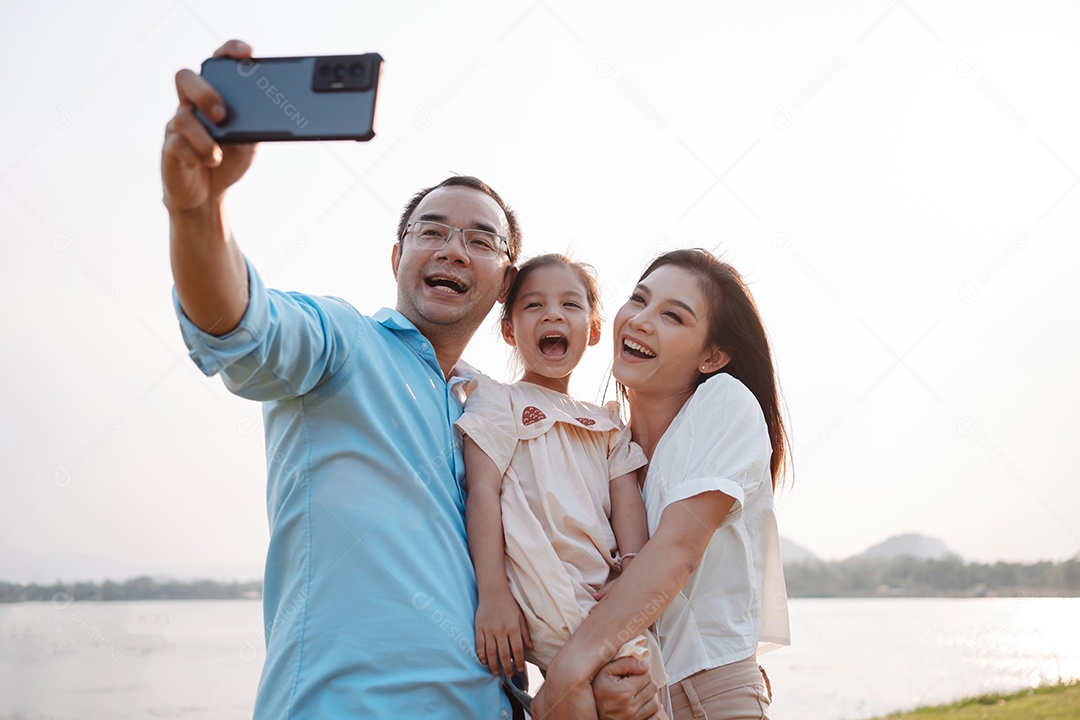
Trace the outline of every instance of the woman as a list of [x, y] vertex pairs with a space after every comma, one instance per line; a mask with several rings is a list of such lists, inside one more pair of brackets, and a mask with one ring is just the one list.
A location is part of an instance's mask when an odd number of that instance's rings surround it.
[[772, 494], [784, 466], [787, 441], [779, 406], [777, 384], [766, 333], [749, 290], [736, 270], [703, 250], [677, 250], [658, 257], [647, 269], [615, 320], [614, 374], [629, 399], [631, 432], [651, 463], [640, 473], [652, 537], [553, 661], [533, 706], [536, 718], [596, 718], [588, 683], [625, 636], [633, 637], [655, 621], [668, 679], [673, 718], [767, 718], [771, 694], [756, 654], [789, 642], [786, 600]]

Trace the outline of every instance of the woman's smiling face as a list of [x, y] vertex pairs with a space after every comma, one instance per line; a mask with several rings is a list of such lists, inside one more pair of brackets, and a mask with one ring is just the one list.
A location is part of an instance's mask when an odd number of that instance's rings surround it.
[[675, 265], [662, 265], [640, 281], [616, 315], [613, 329], [615, 348], [612, 372], [615, 378], [630, 390], [645, 391], [651, 394], [672, 394], [692, 391], [697, 385], [702, 373], [715, 371], [724, 364], [726, 355], [708, 346], [708, 304], [697, 275]]

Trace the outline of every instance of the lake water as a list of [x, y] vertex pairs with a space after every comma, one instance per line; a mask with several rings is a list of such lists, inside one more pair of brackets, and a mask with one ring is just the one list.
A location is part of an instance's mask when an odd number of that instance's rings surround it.
[[[947, 701], [974, 694], [1080, 678], [1080, 599], [797, 599], [790, 602], [794, 645], [762, 657], [776, 696], [772, 715], [779, 720], [859, 720], [918, 705]], [[79, 603], [60, 598], [53, 602], [0, 605], [0, 720], [121, 720], [151, 717], [226, 720], [249, 718], [263, 658], [261, 607], [260, 601], [175, 601], [112, 603]]]

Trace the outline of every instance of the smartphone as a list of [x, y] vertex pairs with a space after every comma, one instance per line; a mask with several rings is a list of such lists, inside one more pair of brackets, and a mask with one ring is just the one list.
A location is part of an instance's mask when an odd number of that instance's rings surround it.
[[227, 115], [221, 123], [213, 123], [196, 110], [197, 116], [218, 143], [245, 143], [266, 141], [339, 140], [369, 141], [374, 135], [374, 121], [377, 90], [383, 59], [377, 52], [358, 55], [237, 59], [229, 58], [209, 58], [202, 63], [201, 74], [224, 98]]

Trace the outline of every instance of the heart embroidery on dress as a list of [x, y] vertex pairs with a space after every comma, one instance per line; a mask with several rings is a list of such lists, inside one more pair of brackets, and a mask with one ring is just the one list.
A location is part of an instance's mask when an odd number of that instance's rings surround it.
[[522, 421], [523, 425], [528, 426], [546, 418], [546, 415], [538, 408], [534, 406], [528, 406], [523, 410], [522, 417]]
[[590, 418], [584, 417], [578, 417], [574, 418], [583, 425], [588, 426], [594, 426], [596, 421]]

